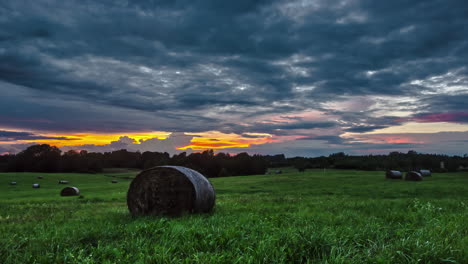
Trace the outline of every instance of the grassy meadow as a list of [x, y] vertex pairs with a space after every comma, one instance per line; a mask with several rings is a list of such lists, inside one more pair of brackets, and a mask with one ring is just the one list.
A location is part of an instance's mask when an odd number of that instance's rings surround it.
[[[180, 218], [148, 217], [131, 218], [126, 207], [126, 193], [129, 184], [136, 171], [111, 171], [99, 174], [0, 173], [0, 263], [256, 263], [468, 263], [468, 173], [455, 173], [435, 174], [421, 182], [407, 182], [400, 180], [385, 180], [383, 172], [374, 172], [343, 170], [310, 170], [300, 173], [292, 169], [284, 169], [282, 174], [221, 178], [211, 179], [217, 195], [215, 211], [207, 215], [186, 215]], [[81, 190], [81, 197], [60, 197], [59, 192], [64, 186], [56, 183], [60, 180], [66, 180]], [[41, 189], [31, 189], [32, 183], [41, 183]], [[18, 185], [10, 186], [9, 181], [17, 181]], [[37, 175], [44, 175], [44, 179], [37, 179]], [[115, 178], [119, 183], [110, 183]]]

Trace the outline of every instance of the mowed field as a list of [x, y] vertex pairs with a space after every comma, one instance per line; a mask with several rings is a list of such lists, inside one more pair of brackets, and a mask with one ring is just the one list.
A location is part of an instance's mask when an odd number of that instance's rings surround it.
[[[309, 170], [302, 173], [286, 168], [283, 174], [210, 179], [214, 186], [217, 196], [215, 211], [207, 215], [187, 215], [179, 218], [149, 217], [131, 218], [126, 207], [126, 194], [131, 178], [136, 175], [136, 171], [93, 174], [0, 173], [0, 263], [296, 263], [468, 263], [468, 173], [455, 173], [435, 174], [421, 182], [410, 182], [384, 179], [384, 173], [344, 170]], [[82, 197], [59, 197], [59, 191], [66, 186], [57, 184], [59, 180], [67, 180], [81, 190]], [[32, 183], [41, 183], [41, 189], [32, 189]], [[10, 186], [9, 181], [17, 181], [18, 185]], [[37, 179], [37, 175], [44, 175], [44, 179]], [[110, 183], [115, 178], [119, 183]]]

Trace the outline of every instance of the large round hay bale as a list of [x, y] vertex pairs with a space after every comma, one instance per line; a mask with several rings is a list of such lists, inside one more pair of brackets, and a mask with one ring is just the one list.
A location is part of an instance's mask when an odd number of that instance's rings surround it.
[[133, 216], [144, 215], [159, 215], [180, 216], [183, 212], [196, 213], [202, 213], [209, 212], [213, 209], [215, 202], [215, 193], [211, 184], [205, 176], [189, 168], [178, 166], [161, 166], [142, 171], [131, 183], [127, 195], [127, 203], [129, 211]]
[[59, 184], [68, 184], [69, 182], [65, 180], [61, 180], [60, 179]]
[[411, 171], [406, 174], [405, 179], [407, 181], [422, 181], [423, 179], [423, 178], [420, 173], [415, 171]]
[[421, 169], [420, 171], [419, 169], [419, 173], [420, 173], [422, 177], [429, 177], [431, 176], [431, 172], [432, 171], [428, 170]]
[[79, 189], [76, 187], [65, 187], [65, 188], [61, 190], [60, 195], [63, 196], [78, 196], [80, 193]]
[[386, 172], [386, 178], [389, 179], [402, 179], [403, 177], [402, 173], [399, 171], [393, 170], [389, 170], [387, 171]]
[[40, 184], [34, 184], [33, 183], [32, 188], [40, 188]]

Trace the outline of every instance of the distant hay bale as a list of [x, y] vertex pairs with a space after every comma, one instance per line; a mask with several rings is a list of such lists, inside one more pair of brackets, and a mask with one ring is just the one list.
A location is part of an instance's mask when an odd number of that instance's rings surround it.
[[211, 184], [205, 176], [189, 168], [178, 166], [161, 166], [142, 171], [131, 183], [127, 195], [127, 203], [129, 211], [133, 216], [146, 215], [159, 215], [180, 216], [183, 212], [194, 213], [203, 213], [210, 212], [213, 208], [215, 204], [215, 193]]
[[32, 188], [40, 188], [40, 184], [36, 184], [38, 183], [34, 184], [33, 183]]
[[415, 171], [411, 171], [406, 174], [405, 179], [407, 181], [422, 181], [423, 179], [423, 178], [420, 173]]
[[17, 185], [17, 182], [13, 181], [9, 183], [11, 184], [9, 185]]
[[65, 180], [61, 180], [60, 179], [59, 184], [68, 184], [69, 182]]
[[37, 176], [37, 179], [43, 179], [43, 176]]
[[117, 180], [113, 180], [110, 182], [114, 183], [118, 183], [118, 181]]
[[76, 187], [65, 187], [65, 188], [61, 190], [60, 195], [63, 196], [78, 196], [80, 193], [79, 189]]
[[418, 171], [420, 172], [418, 173], [420, 173], [422, 177], [431, 177], [431, 172], [430, 170], [426, 170], [422, 169]]
[[389, 179], [402, 179], [403, 177], [402, 173], [399, 171], [393, 170], [389, 170], [387, 171], [386, 172], [386, 178]]

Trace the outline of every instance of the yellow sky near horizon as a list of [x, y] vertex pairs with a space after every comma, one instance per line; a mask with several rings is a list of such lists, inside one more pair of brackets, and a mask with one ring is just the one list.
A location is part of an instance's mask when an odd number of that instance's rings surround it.
[[30, 143], [46, 144], [53, 145], [58, 147], [67, 146], [78, 146], [91, 144], [94, 145], [105, 145], [109, 144], [113, 141], [117, 141], [120, 137], [127, 136], [135, 140], [138, 145], [140, 140], [147, 140], [153, 138], [164, 139], [168, 137], [171, 133], [167, 132], [156, 132], [127, 133], [106, 134], [96, 133], [79, 133], [65, 134], [67, 133], [55, 134], [47, 133], [38, 135], [46, 137], [63, 137], [68, 139], [50, 139], [28, 140], [24, 141]]
[[[47, 144], [58, 147], [70, 146], [69, 147], [88, 145], [107, 145], [114, 141], [118, 141], [122, 137], [128, 137], [135, 140], [135, 144], [139, 144], [143, 141], [156, 138], [162, 140], [166, 139], [173, 133], [157, 131], [132, 133], [113, 133], [111, 134], [91, 132], [87, 133], [61, 133], [39, 132], [27, 131], [38, 137], [47, 137], [51, 139], [31, 139], [19, 140], [14, 143], [28, 143]], [[193, 136], [190, 144], [177, 148], [183, 150], [189, 149], [196, 150], [218, 149], [231, 148], [245, 148], [255, 144], [261, 144], [271, 142], [272, 135], [261, 133], [248, 133], [244, 136], [232, 133], [224, 133], [216, 131], [211, 131], [200, 133], [184, 133], [188, 136]], [[1, 143], [13, 143], [10, 141]], [[65, 138], [63, 139], [52, 139], [54, 138]], [[23, 131], [14, 131], [17, 132], [25, 132]]]

